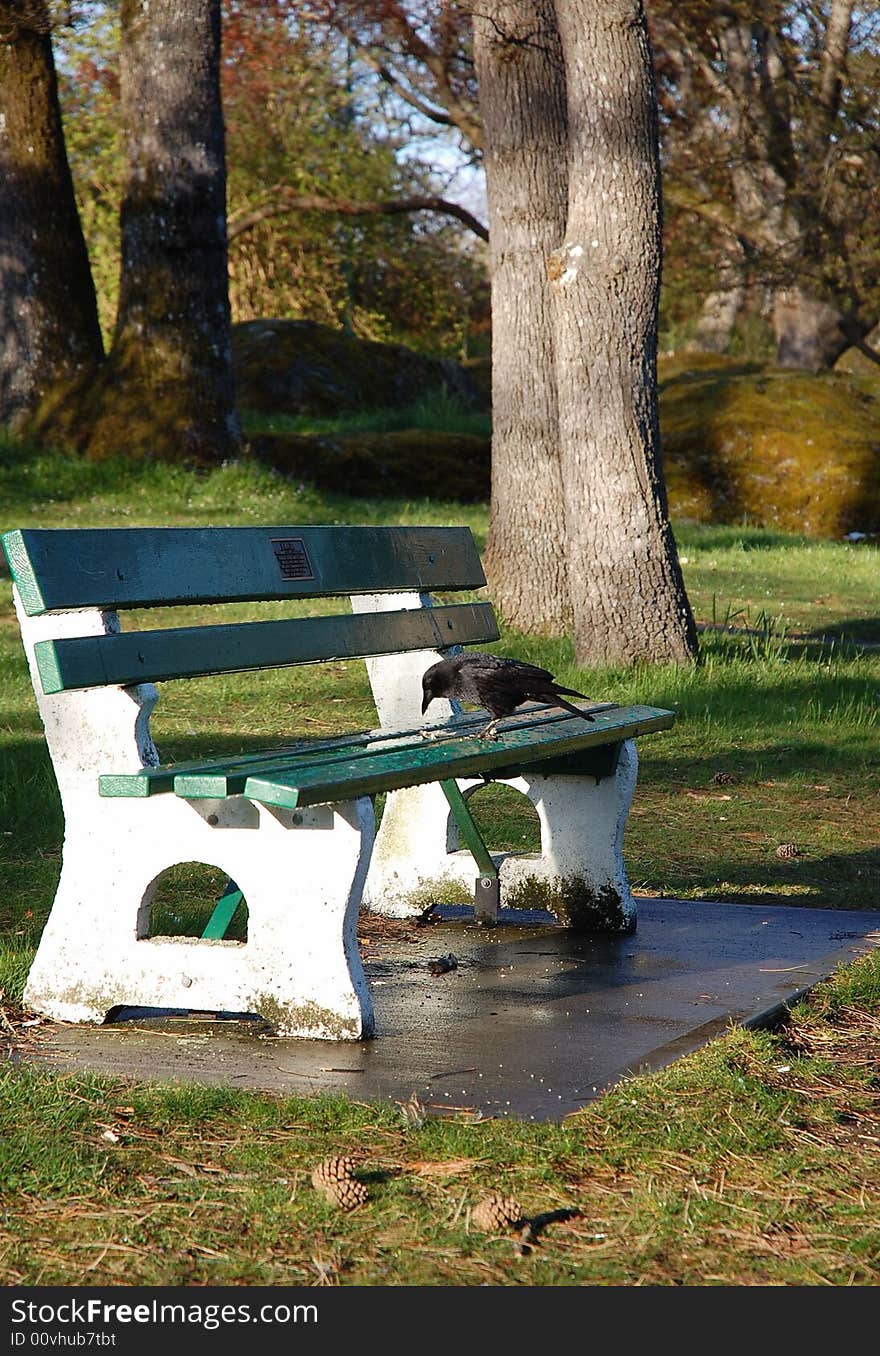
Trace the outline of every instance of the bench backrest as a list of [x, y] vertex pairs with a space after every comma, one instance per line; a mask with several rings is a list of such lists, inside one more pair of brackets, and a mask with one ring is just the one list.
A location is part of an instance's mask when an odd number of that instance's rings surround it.
[[[3, 544], [25, 618], [82, 610], [110, 614], [97, 635], [93, 625], [33, 642], [33, 659], [45, 694], [321, 661], [429, 651], [498, 639], [497, 625], [489, 602], [469, 602], [427, 607], [432, 591], [474, 590], [486, 582], [469, 528], [283, 526], [252, 528], [25, 529], [4, 534]], [[127, 631], [120, 630], [115, 615], [122, 609], [249, 601], [298, 600], [340, 595], [416, 595], [390, 598], [391, 610], [358, 610], [349, 614]]]

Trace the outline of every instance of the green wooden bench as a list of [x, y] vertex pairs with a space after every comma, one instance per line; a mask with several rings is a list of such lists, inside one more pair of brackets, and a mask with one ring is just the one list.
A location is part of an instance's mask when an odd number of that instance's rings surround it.
[[[673, 713], [648, 707], [595, 706], [592, 723], [543, 705], [520, 709], [489, 741], [476, 736], [486, 718], [437, 701], [430, 739], [423, 734], [421, 675], [444, 651], [498, 639], [493, 607], [483, 600], [434, 604], [433, 593], [472, 592], [486, 583], [473, 540], [465, 528], [278, 527], [21, 530], [3, 536], [21, 630], [66, 819], [58, 892], [28, 979], [25, 1001], [35, 1010], [68, 1021], [102, 1021], [119, 1006], [259, 1013], [285, 1034], [353, 1040], [373, 1033], [373, 1012], [355, 935], [360, 903], [396, 915], [420, 912], [433, 891], [470, 882], [479, 919], [493, 922], [501, 889], [506, 903], [547, 904], [566, 923], [622, 930], [634, 926], [634, 908], [621, 857], [623, 827], [636, 780], [635, 736], [670, 727]], [[365, 658], [379, 719], [377, 729], [317, 740], [293, 736], [282, 748], [162, 764], [148, 729], [160, 681], [343, 659]], [[151, 936], [151, 907], [158, 880], [170, 866], [202, 862], [225, 871], [229, 884], [201, 938]], [[542, 825], [542, 855], [526, 859], [489, 853], [467, 805], [472, 791], [492, 779], [508, 781], [533, 800]], [[198, 605], [201, 624], [121, 630], [120, 611]], [[223, 621], [212, 605], [273, 600], [292, 605], [282, 620]], [[335, 596], [351, 598], [350, 613], [296, 616], [297, 602]], [[224, 930], [243, 896], [247, 905], [247, 941], [226, 940]], [[387, 794], [378, 839], [374, 833], [374, 797]]]

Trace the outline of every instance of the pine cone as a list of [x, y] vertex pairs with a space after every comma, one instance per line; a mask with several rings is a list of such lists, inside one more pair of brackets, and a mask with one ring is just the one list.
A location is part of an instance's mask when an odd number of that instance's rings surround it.
[[333, 1156], [323, 1161], [314, 1168], [311, 1179], [313, 1185], [316, 1189], [324, 1191], [335, 1186], [341, 1182], [352, 1180], [355, 1174], [355, 1164], [353, 1158], [346, 1156]]
[[323, 1189], [323, 1193], [329, 1202], [336, 1205], [345, 1210], [353, 1210], [366, 1202], [369, 1194], [366, 1185], [355, 1178], [346, 1178], [330, 1184]]
[[727, 785], [732, 784], [735, 780], [734, 776], [730, 773], [725, 771], [720, 771], [713, 774], [711, 779], [713, 784], [718, 785]]
[[482, 1198], [473, 1208], [470, 1213], [470, 1220], [474, 1227], [483, 1232], [499, 1232], [512, 1226], [523, 1218], [521, 1207], [515, 1199], [492, 1193]]
[[777, 858], [788, 859], [796, 858], [801, 855], [801, 851], [795, 843], [788, 842], [777, 845], [776, 854]]

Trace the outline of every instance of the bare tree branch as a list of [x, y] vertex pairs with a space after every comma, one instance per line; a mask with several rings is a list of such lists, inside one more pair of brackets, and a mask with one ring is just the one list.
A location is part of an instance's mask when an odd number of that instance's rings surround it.
[[354, 216], [379, 215], [395, 215], [421, 211], [437, 212], [457, 219], [481, 240], [488, 241], [488, 230], [477, 218], [461, 205], [436, 196], [412, 197], [402, 199], [367, 202], [313, 195], [296, 195], [281, 186], [274, 188], [275, 200], [238, 218], [229, 220], [228, 239], [232, 241], [266, 220], [293, 212], [314, 211]]
[[853, 341], [852, 347], [854, 347], [869, 360], [880, 365], [880, 352], [874, 349], [863, 339], [858, 339]]
[[[363, 61], [408, 104], [425, 117], [441, 126], [455, 127], [476, 149], [482, 149], [482, 129], [478, 111], [462, 100], [453, 88], [450, 79], [450, 63], [454, 51], [447, 35], [446, 51], [437, 51], [419, 34], [399, 4], [392, 4], [385, 10], [383, 20], [385, 29], [397, 42], [402, 52], [420, 63], [432, 78], [435, 87], [428, 93], [416, 90], [409, 79], [398, 69], [393, 68], [388, 58], [388, 52], [365, 40], [355, 23], [348, 17], [341, 6], [318, 5], [317, 14], [321, 22], [330, 22]], [[304, 18], [314, 17], [305, 9]]]

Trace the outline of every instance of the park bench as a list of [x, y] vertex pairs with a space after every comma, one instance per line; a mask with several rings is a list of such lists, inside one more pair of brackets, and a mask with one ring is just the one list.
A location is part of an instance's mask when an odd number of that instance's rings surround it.
[[[546, 905], [566, 924], [627, 932], [636, 922], [621, 853], [623, 830], [636, 779], [635, 737], [671, 726], [671, 711], [597, 704], [592, 723], [555, 708], [530, 704], [505, 721], [491, 740], [476, 737], [486, 718], [437, 701], [428, 739], [420, 711], [422, 672], [451, 648], [497, 640], [494, 610], [486, 601], [435, 602], [433, 594], [472, 593], [486, 583], [468, 528], [280, 527], [246, 528], [24, 529], [3, 536], [21, 631], [66, 820], [60, 885], [26, 984], [25, 1000], [33, 1010], [72, 1022], [101, 1022], [123, 1006], [262, 1015], [281, 1034], [351, 1040], [373, 1034], [374, 1018], [355, 933], [360, 905], [396, 916], [414, 915], [452, 884], [471, 883], [479, 921], [493, 922], [501, 891], [506, 904]], [[376, 729], [323, 739], [293, 738], [284, 748], [161, 764], [149, 730], [158, 682], [343, 659], [365, 658], [379, 721]], [[151, 936], [151, 905], [162, 874], [189, 861], [220, 868], [230, 882], [200, 937]], [[533, 801], [541, 824], [541, 855], [490, 855], [469, 810], [469, 794], [492, 779], [510, 782]], [[282, 619], [231, 621], [214, 604], [278, 601], [291, 605]], [[118, 612], [179, 606], [198, 606], [200, 625], [153, 627], [157, 612], [131, 614], [123, 631]], [[310, 599], [350, 597], [350, 612], [302, 616]], [[243, 896], [248, 910], [246, 941], [226, 940], [224, 929]], [[387, 794], [377, 838], [374, 832], [374, 797]]]

